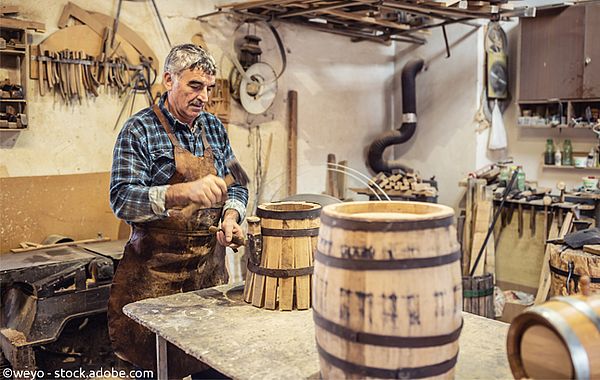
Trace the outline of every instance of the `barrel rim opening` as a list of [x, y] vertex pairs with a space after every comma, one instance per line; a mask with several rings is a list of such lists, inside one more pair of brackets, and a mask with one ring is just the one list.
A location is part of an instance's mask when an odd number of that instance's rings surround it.
[[320, 209], [322, 207], [319, 204], [310, 202], [297, 202], [288, 201], [284, 202], [275, 202], [265, 203], [258, 206], [258, 209], [265, 211], [274, 212], [279, 212], [281, 213], [293, 211], [311, 211]]
[[[510, 326], [507, 338], [507, 355], [509, 359], [509, 364], [515, 378], [534, 378], [526, 372], [522, 359], [521, 346], [523, 337], [525, 333], [530, 327], [542, 325], [554, 333], [572, 357], [573, 353], [561, 332], [556, 329], [552, 324], [541, 315], [536, 313], [533, 307], [519, 315], [514, 319]], [[576, 371], [571, 357], [571, 373], [576, 375]]]
[[[410, 221], [433, 220], [442, 219], [454, 216], [454, 211], [451, 207], [439, 204], [422, 202], [404, 201], [361, 201], [359, 202], [347, 202], [325, 206], [323, 209], [323, 213], [332, 217], [340, 219], [363, 221], [386, 221], [395, 222]], [[407, 210], [400, 210], [403, 208], [413, 207], [413, 211]], [[398, 216], [392, 216], [389, 214], [397, 212]], [[376, 214], [381, 212], [381, 217]], [[360, 214], [368, 214], [368, 217]]]

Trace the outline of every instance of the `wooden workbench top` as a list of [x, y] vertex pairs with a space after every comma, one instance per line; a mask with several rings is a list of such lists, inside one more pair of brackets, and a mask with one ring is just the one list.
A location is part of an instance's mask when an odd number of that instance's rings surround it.
[[[245, 303], [242, 299], [243, 284], [234, 284], [158, 298], [148, 299], [126, 305], [124, 309], [125, 314], [186, 352], [221, 372], [235, 379], [317, 379], [319, 370], [318, 356], [316, 351], [314, 326], [311, 310], [285, 312], [260, 309]], [[456, 373], [456, 378], [481, 379], [512, 379], [506, 355], [506, 337], [509, 325], [463, 312], [464, 325], [460, 339], [460, 350]]]

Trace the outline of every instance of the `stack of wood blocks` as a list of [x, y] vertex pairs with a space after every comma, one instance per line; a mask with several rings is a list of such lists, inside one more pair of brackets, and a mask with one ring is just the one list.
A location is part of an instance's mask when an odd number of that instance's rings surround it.
[[377, 191], [377, 185], [387, 193], [389, 191], [395, 195], [408, 196], [425, 196], [432, 197], [437, 196], [437, 189], [436, 189], [428, 183], [422, 181], [418, 173], [415, 172], [402, 174], [393, 174], [389, 176], [382, 172], [381, 172], [372, 178], [369, 185]]

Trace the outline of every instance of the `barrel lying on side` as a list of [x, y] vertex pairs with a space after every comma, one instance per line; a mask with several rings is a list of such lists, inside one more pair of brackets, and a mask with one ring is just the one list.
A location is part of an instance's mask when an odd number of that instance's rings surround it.
[[313, 315], [316, 326], [316, 341], [320, 359], [321, 374], [323, 378], [425, 378], [429, 377], [452, 378], [458, 354], [458, 339], [462, 326], [462, 295], [459, 247], [453, 222], [454, 212], [450, 207], [428, 203], [392, 202], [353, 202], [331, 205], [323, 208], [313, 279]]
[[600, 296], [586, 297], [578, 296], [556, 297], [543, 304], [529, 308], [513, 320], [508, 333], [507, 342], [507, 353], [513, 375], [518, 379], [522, 378], [543, 379], [593, 379], [600, 378]]

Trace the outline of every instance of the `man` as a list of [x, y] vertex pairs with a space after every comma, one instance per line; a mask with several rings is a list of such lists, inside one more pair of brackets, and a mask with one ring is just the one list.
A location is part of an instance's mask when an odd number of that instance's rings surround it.
[[[210, 91], [215, 84], [216, 65], [213, 58], [200, 47], [190, 44], [174, 46], [165, 60], [163, 82], [167, 90], [157, 105], [140, 111], [126, 122], [117, 139], [114, 151], [110, 191], [111, 207], [116, 215], [132, 225], [132, 233], [114, 278], [108, 307], [109, 333], [113, 347], [118, 356], [141, 368], [156, 369], [155, 335], [124, 315], [122, 309], [123, 305], [143, 299], [199, 289], [226, 283], [228, 276], [225, 266], [225, 246], [235, 246], [231, 243], [233, 234], [244, 237], [239, 224], [244, 218], [248, 195], [247, 189], [239, 184], [227, 187], [223, 178], [228, 172], [226, 162], [235, 159], [223, 124], [213, 115], [203, 111]], [[182, 377], [204, 368], [174, 346], [168, 345], [169, 376]], [[192, 202], [203, 207], [190, 217], [178, 211]], [[209, 226], [218, 225], [220, 220], [222, 229], [215, 238], [208, 233]]]

